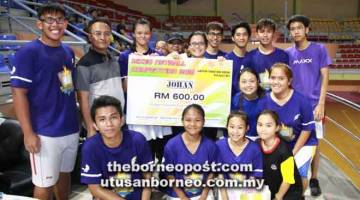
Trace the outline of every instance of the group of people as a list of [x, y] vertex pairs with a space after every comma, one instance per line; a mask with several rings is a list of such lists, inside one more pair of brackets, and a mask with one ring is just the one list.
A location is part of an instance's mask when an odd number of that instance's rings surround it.
[[[54, 193], [57, 199], [68, 199], [71, 185], [70, 174], [75, 164], [80, 129], [76, 102], [79, 102], [83, 125], [87, 133], [87, 139], [82, 148], [81, 182], [87, 185], [92, 195], [97, 199], [150, 199], [152, 188], [139, 188], [135, 187], [113, 188], [103, 187], [100, 181], [113, 177], [120, 179], [149, 179], [153, 175], [149, 172], [110, 172], [107, 167], [108, 163], [115, 162], [122, 164], [148, 164], [154, 161], [154, 156], [168, 164], [199, 164], [214, 162], [233, 164], [251, 164], [254, 170], [250, 173], [235, 172], [231, 173], [205, 173], [190, 177], [181, 172], [163, 173], [162, 177], [169, 180], [176, 179], [199, 178], [203, 181], [214, 178], [242, 180], [264, 178], [271, 192], [271, 199], [302, 199], [304, 192], [308, 186], [308, 175], [311, 170], [310, 186], [312, 195], [319, 196], [321, 192], [317, 178], [319, 159], [318, 139], [323, 137], [322, 119], [324, 118], [325, 98], [328, 82], [328, 66], [331, 60], [324, 45], [308, 41], [306, 37], [309, 31], [310, 20], [306, 16], [298, 15], [292, 16], [286, 24], [294, 41], [294, 45], [285, 51], [273, 46], [273, 41], [276, 25], [273, 20], [266, 18], [260, 19], [256, 25], [256, 33], [260, 42], [259, 47], [249, 52], [247, 46], [252, 31], [248, 23], [241, 22], [232, 28], [231, 32], [234, 49], [227, 53], [220, 50], [220, 46], [223, 36], [223, 25], [218, 22], [209, 22], [205, 32], [196, 31], [189, 35], [187, 46], [180, 34], [174, 34], [165, 41], [159, 42], [155, 50], [149, 46], [152, 29], [150, 23], [144, 19], [139, 19], [134, 25], [133, 33], [134, 43], [132, 47], [119, 55], [118, 59], [108, 51], [111, 40], [111, 25], [104, 19], [93, 19], [87, 26], [88, 38], [92, 48], [75, 64], [74, 54], [71, 48], [61, 43], [68, 22], [62, 5], [50, 3], [43, 6], [38, 13], [37, 27], [42, 31], [41, 37], [23, 46], [16, 54], [11, 77], [11, 83], [15, 112], [23, 130], [25, 147], [30, 153], [35, 198], [44, 199], [51, 199]], [[187, 57], [209, 59], [227, 59], [233, 61], [231, 113], [228, 118], [225, 132], [227, 136], [219, 140], [217, 136], [218, 128], [204, 128], [206, 111], [199, 105], [192, 104], [184, 108], [182, 115], [183, 127], [173, 127], [125, 124], [126, 105], [128, 62], [130, 54], [161, 56], [170, 56], [176, 59], [182, 59]], [[212, 199], [211, 188], [182, 188], [176, 187], [163, 189], [170, 199]], [[232, 199], [230, 190], [220, 189], [221, 199]]]

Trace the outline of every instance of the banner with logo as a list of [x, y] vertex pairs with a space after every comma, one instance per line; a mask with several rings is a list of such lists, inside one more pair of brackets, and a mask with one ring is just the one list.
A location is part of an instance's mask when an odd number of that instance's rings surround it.
[[129, 55], [127, 99], [127, 111], [126, 120], [128, 124], [154, 125], [177, 126], [182, 126], [181, 117], [182, 111], [187, 105], [196, 103], [200, 105], [204, 108], [206, 115], [205, 126], [210, 127], [225, 127], [227, 117], [230, 111], [232, 66], [232, 61], [226, 60], [186, 58], [187, 59], [174, 59], [161, 56], [151, 56]]

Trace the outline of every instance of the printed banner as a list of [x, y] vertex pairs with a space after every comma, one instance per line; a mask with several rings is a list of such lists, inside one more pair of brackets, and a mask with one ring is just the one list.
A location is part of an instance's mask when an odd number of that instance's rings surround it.
[[195, 103], [201, 105], [204, 109], [206, 114], [205, 127], [225, 127], [227, 117], [230, 111], [232, 66], [232, 61], [227, 60], [205, 59], [188, 58], [184, 59], [174, 59], [161, 56], [148, 56], [130, 55], [129, 59], [127, 99], [127, 112], [126, 119], [128, 124], [154, 125], [177, 126], [182, 126], [181, 117], [182, 111], [187, 105]]

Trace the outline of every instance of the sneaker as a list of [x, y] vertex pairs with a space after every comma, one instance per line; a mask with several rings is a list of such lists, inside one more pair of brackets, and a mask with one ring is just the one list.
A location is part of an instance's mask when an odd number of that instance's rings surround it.
[[322, 192], [321, 193], [321, 189], [319, 185], [319, 181], [316, 179], [312, 178], [311, 180], [310, 178], [310, 184], [311, 196], [320, 196]]

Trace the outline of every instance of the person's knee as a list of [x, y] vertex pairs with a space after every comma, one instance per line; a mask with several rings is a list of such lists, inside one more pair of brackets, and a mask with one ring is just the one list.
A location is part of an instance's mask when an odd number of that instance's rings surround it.
[[50, 200], [52, 199], [53, 187], [54, 186], [46, 187], [41, 187], [35, 186], [34, 189], [34, 194], [33, 194], [35, 198], [42, 200]]

